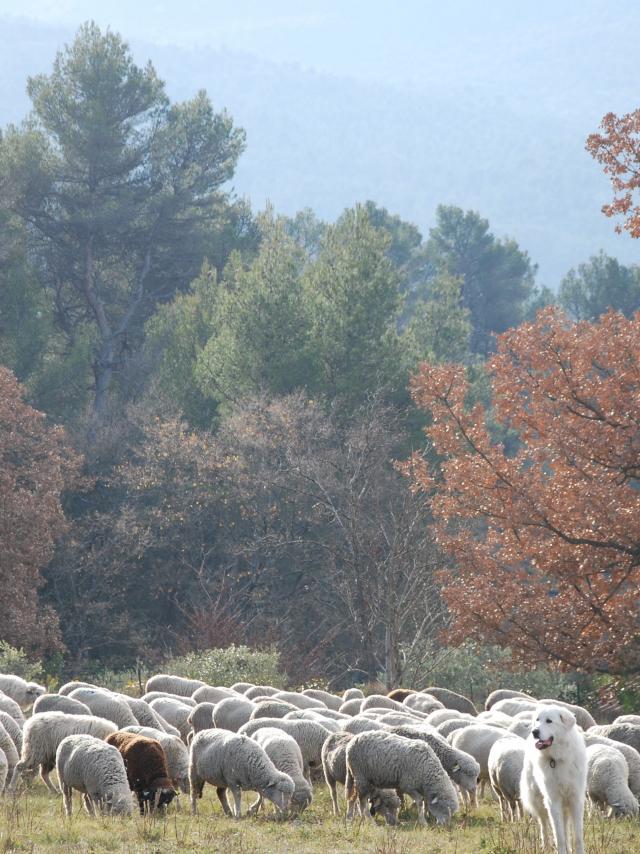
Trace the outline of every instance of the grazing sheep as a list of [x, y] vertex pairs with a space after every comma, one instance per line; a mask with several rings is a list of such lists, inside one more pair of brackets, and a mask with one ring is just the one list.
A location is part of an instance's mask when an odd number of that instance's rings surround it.
[[337, 732], [341, 730], [340, 723], [332, 719], [326, 718], [319, 714], [314, 710], [300, 710], [293, 712], [289, 712], [282, 720], [309, 720], [316, 721], [319, 723], [331, 732]]
[[393, 711], [377, 716], [377, 720], [387, 726], [393, 727], [404, 726], [419, 726], [425, 724], [426, 720], [424, 718], [420, 718], [408, 712], [405, 714]]
[[122, 732], [129, 732], [157, 740], [161, 744], [165, 754], [169, 776], [175, 786], [179, 787], [182, 792], [189, 793], [188, 771], [189, 759], [189, 752], [184, 743], [178, 735], [173, 735], [158, 729], [142, 726], [132, 727], [125, 728]]
[[95, 816], [96, 804], [101, 814], [130, 815], [133, 809], [133, 803], [123, 759], [118, 750], [105, 742], [90, 735], [76, 734], [65, 737], [60, 743], [56, 752], [56, 769], [63, 796], [65, 812], [69, 818], [72, 814], [72, 795], [74, 788], [82, 793], [85, 807], [89, 814]]
[[[507, 729], [513, 723], [513, 717], [507, 715], [502, 712], [493, 710], [489, 711], [483, 711], [475, 718], [476, 722], [499, 726]], [[529, 715], [531, 713], [520, 713]]]
[[291, 691], [280, 691], [273, 695], [273, 699], [283, 701], [291, 704], [301, 709], [307, 709], [311, 708], [322, 709], [327, 708], [326, 704], [322, 701], [306, 695]]
[[169, 698], [161, 697], [151, 701], [150, 705], [161, 717], [178, 730], [182, 739], [186, 743], [190, 730], [190, 726], [188, 720], [193, 708], [195, 708], [180, 701]]
[[416, 693], [413, 689], [395, 688], [388, 692], [387, 693], [387, 697], [401, 703], [403, 703], [405, 699], [415, 693]]
[[507, 727], [507, 731], [523, 739], [527, 737], [531, 732], [533, 724], [533, 717], [528, 718], [514, 718], [511, 724]]
[[[312, 785], [304, 778], [304, 766], [302, 754], [296, 741], [293, 737], [281, 730], [273, 727], [265, 727], [258, 730], [250, 737], [262, 747], [277, 769], [290, 777], [295, 785], [291, 801], [292, 807], [301, 812], [312, 803]], [[250, 811], [255, 813], [261, 808], [263, 799], [260, 794], [258, 799], [252, 806]]]
[[506, 698], [498, 701], [493, 704], [491, 710], [493, 712], [500, 712], [514, 718], [520, 712], [535, 712], [537, 708], [538, 704], [536, 700], [530, 700], [523, 698], [516, 697], [512, 698]]
[[229, 688], [238, 693], [243, 694], [247, 690], [251, 688], [255, 687], [254, 683], [244, 682], [236, 682]]
[[18, 676], [10, 674], [0, 674], [0, 692], [14, 700], [24, 710], [30, 707], [38, 697], [47, 692], [47, 689], [43, 686], [33, 682], [29, 682]]
[[355, 688], [349, 688], [344, 691], [342, 697], [343, 703], [353, 699], [364, 699], [364, 694], [361, 689]]
[[251, 714], [257, 707], [255, 703], [240, 696], [231, 698], [230, 696], [218, 702], [214, 707], [212, 715], [213, 725], [219, 729], [224, 729], [235, 732], [251, 718]]
[[429, 687], [424, 689], [424, 693], [430, 695], [442, 703], [445, 707], [475, 716], [478, 712], [472, 701], [462, 695], [445, 688], [435, 687]]
[[401, 702], [407, 708], [414, 711], [418, 711], [424, 714], [429, 714], [436, 710], [440, 710], [445, 708], [443, 704], [432, 695], [421, 692], [411, 694]]
[[599, 735], [630, 745], [640, 752], [640, 726], [632, 723], [616, 723], [608, 725], [597, 725], [589, 728], [588, 735]]
[[389, 728], [378, 720], [369, 717], [361, 716], [356, 716], [349, 719], [340, 726], [341, 731], [349, 733], [353, 735], [358, 734], [362, 732], [380, 730], [388, 731]]
[[157, 674], [148, 679], [145, 685], [145, 693], [157, 691], [170, 693], [181, 696], [187, 697], [191, 697], [196, 690], [206, 684], [200, 680], [186, 678], [168, 674]]
[[177, 794], [171, 780], [163, 747], [158, 740], [130, 732], [119, 731], [111, 734], [106, 739], [107, 743], [112, 745], [118, 749], [124, 761], [129, 787], [136, 794], [141, 816], [147, 807], [151, 812], [157, 807], [167, 806]]
[[632, 723], [640, 726], [640, 715], [632, 714], [617, 716], [612, 723], [616, 724], [621, 723]]
[[447, 720], [436, 726], [437, 731], [444, 737], [448, 738], [450, 734], [459, 729], [470, 727], [475, 725], [475, 721], [467, 719], [456, 718]]
[[71, 699], [77, 700], [88, 706], [93, 715], [113, 721], [119, 728], [137, 724], [137, 720], [127, 703], [114, 694], [100, 689], [78, 688], [69, 695]]
[[359, 798], [361, 813], [365, 814], [366, 801], [374, 788], [381, 789], [392, 788], [413, 797], [418, 809], [418, 821], [426, 826], [425, 805], [439, 824], [447, 822], [458, 807], [458, 798], [455, 788], [432, 749], [424, 742], [407, 739], [392, 733], [382, 732], [365, 732], [353, 737], [347, 746], [346, 753], [347, 772], [346, 777], [346, 794], [348, 802]]
[[301, 693], [305, 696], [308, 696], [321, 702], [329, 709], [338, 712], [343, 702], [342, 698], [327, 691], [316, 689], [306, 689]]
[[197, 809], [197, 799], [202, 797], [204, 783], [215, 785], [218, 798], [226, 815], [232, 815], [225, 792], [230, 788], [234, 801], [234, 814], [237, 819], [241, 817], [241, 790], [248, 789], [273, 802], [279, 811], [284, 812], [288, 809], [294, 790], [294, 782], [287, 774], [278, 771], [261, 746], [247, 736], [222, 730], [205, 730], [195, 735], [191, 745], [189, 771], [191, 810], [195, 816]]
[[18, 763], [20, 758], [14, 741], [4, 725], [0, 724], [0, 749], [4, 754], [7, 761], [8, 769], [8, 774], [12, 776], [14, 769]]
[[59, 794], [48, 777], [55, 766], [56, 751], [60, 743], [66, 736], [76, 734], [89, 734], [101, 739], [118, 729], [112, 721], [93, 716], [70, 715], [62, 712], [52, 711], [32, 716], [25, 724], [23, 731], [23, 745], [20, 760], [15, 767], [9, 787], [9, 791], [15, 791], [18, 781], [23, 774], [33, 774], [39, 766], [41, 778], [52, 794]]
[[270, 686], [260, 685], [262, 686], [254, 686], [244, 692], [244, 696], [248, 699], [253, 700], [258, 697], [269, 697], [278, 693], [280, 689]]
[[44, 694], [37, 698], [33, 706], [32, 714], [37, 714], [50, 711], [59, 711], [68, 714], [92, 715], [91, 709], [83, 702], [70, 698], [69, 696], [56, 694]]
[[4, 790], [8, 774], [8, 764], [7, 759], [3, 751], [0, 748], [0, 794], [2, 794]]
[[206, 729], [210, 729], [214, 727], [213, 720], [213, 711], [216, 704], [209, 702], [202, 702], [197, 705], [190, 713], [187, 720], [194, 734]]
[[596, 744], [602, 744], [618, 750], [624, 757], [627, 763], [629, 773], [628, 778], [628, 783], [629, 787], [636, 798], [640, 800], [640, 752], [628, 744], [610, 739], [604, 736], [596, 735], [588, 732], [583, 734], [584, 741], [587, 747]]
[[[336, 785], [338, 781], [344, 786], [346, 778], [346, 747], [354, 736], [350, 733], [336, 733], [330, 735], [324, 742], [321, 755], [324, 774], [326, 782], [331, 794], [334, 815], [338, 816], [340, 812], [338, 804]], [[399, 810], [401, 805], [401, 801], [393, 789], [375, 789], [372, 793], [369, 800], [369, 811], [371, 815], [380, 814], [388, 825], [393, 825], [397, 824]]]
[[477, 722], [475, 716], [468, 715], [449, 709], [437, 709], [427, 715], [426, 722], [432, 726], [436, 727], [448, 720], [468, 720], [473, 723]]
[[498, 702], [505, 699], [510, 699], [517, 698], [527, 700], [535, 703], [538, 701], [534, 697], [526, 693], [510, 689], [497, 689], [489, 694], [485, 702], [485, 710], [490, 710]]
[[324, 709], [317, 709], [300, 710], [315, 715], [324, 719], [327, 719], [339, 722], [345, 721], [350, 719], [350, 716], [341, 713], [331, 709], [326, 708]]
[[62, 696], [67, 696], [79, 687], [92, 688], [99, 691], [100, 686], [90, 683], [82, 681], [72, 681], [62, 685], [58, 690], [58, 694]]
[[372, 694], [364, 699], [360, 707], [360, 712], [364, 712], [371, 709], [386, 709], [398, 711], [406, 711], [406, 710], [402, 703], [396, 701], [384, 695], [378, 694]]
[[21, 728], [23, 728], [25, 722], [25, 718], [19, 705], [11, 698], [0, 692], [0, 711], [4, 711], [12, 717]]
[[505, 737], [505, 730], [485, 725], [478, 724], [456, 730], [448, 736], [448, 740], [451, 745], [473, 756], [480, 765], [480, 771], [478, 778], [480, 785], [480, 796], [484, 794], [485, 785], [489, 780], [488, 758], [491, 748], [496, 741]]
[[303, 757], [305, 778], [310, 781], [310, 768], [320, 768], [322, 763], [321, 756], [322, 746], [326, 738], [331, 732], [323, 725], [313, 720], [289, 720], [277, 718], [261, 718], [250, 721], [241, 728], [239, 732], [251, 736], [260, 728], [267, 726], [274, 727], [281, 729], [293, 737], [299, 745]]
[[192, 698], [167, 692], [153, 691], [145, 694], [141, 699], [145, 702], [149, 704], [156, 699], [171, 699], [193, 708], [198, 704]]
[[14, 744], [19, 754], [22, 748], [22, 730], [13, 718], [7, 712], [0, 711], [0, 725], [2, 725], [8, 733]]
[[232, 689], [221, 686], [215, 686], [203, 685], [194, 691], [190, 698], [194, 703], [209, 702], [215, 704], [224, 699], [232, 697], [242, 697], [248, 699]]
[[359, 714], [364, 698], [352, 698], [342, 703], [339, 710], [341, 714], [345, 714], [348, 716], [354, 716]]
[[272, 718], [275, 717], [285, 717], [289, 712], [298, 711], [299, 707], [285, 701], [269, 699], [264, 701], [256, 703], [255, 707], [251, 714], [250, 719], [254, 719], [266, 717]]
[[629, 816], [637, 816], [639, 811], [638, 801], [628, 786], [628, 765], [623, 755], [616, 749], [600, 744], [595, 744], [587, 747], [587, 794], [590, 800], [604, 810], [608, 810], [609, 815], [614, 817]]
[[488, 767], [491, 786], [499, 802], [502, 821], [516, 821], [522, 814], [522, 806], [520, 800], [520, 781], [524, 764], [526, 746], [524, 740], [516, 736], [506, 736], [495, 741], [491, 747], [488, 758]]
[[166, 722], [149, 704], [142, 700], [137, 698], [133, 698], [123, 694], [116, 694], [121, 699], [128, 705], [138, 724], [142, 726], [168, 731], [168, 727], [172, 730], [174, 735], [178, 735], [177, 730]]
[[473, 756], [452, 746], [434, 729], [430, 727], [400, 726], [392, 730], [395, 734], [406, 738], [421, 740], [429, 745], [451, 779], [461, 790], [465, 799], [476, 801], [477, 778], [480, 772], [480, 766]]

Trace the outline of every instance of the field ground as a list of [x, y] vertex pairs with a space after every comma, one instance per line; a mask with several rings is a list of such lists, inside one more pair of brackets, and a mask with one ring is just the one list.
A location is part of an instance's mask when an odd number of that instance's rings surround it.
[[[206, 786], [197, 819], [189, 816], [187, 796], [181, 796], [181, 812], [172, 807], [165, 818], [90, 819], [81, 807], [80, 794], [74, 794], [74, 815], [70, 820], [64, 817], [61, 798], [52, 798], [39, 781], [15, 799], [6, 796], [0, 801], [0, 852], [56, 852], [60, 854], [92, 854], [96, 852], [138, 852], [142, 854], [167, 854], [171, 852], [222, 852], [228, 854], [271, 854], [307, 852], [314, 854], [361, 852], [386, 854], [540, 854], [536, 828], [529, 821], [502, 826], [495, 802], [485, 801], [476, 812], [457, 814], [450, 830], [430, 826], [427, 830], [418, 829], [410, 813], [402, 815], [399, 827], [371, 826], [359, 820], [352, 825], [332, 816], [329, 796], [324, 786], [315, 785], [313, 806], [296, 820], [278, 821], [270, 812], [237, 821], [223, 817], [212, 787]], [[587, 824], [587, 854], [631, 854], [640, 850], [640, 821], [610, 821], [595, 815]], [[243, 797], [243, 811], [252, 800], [252, 795]]]

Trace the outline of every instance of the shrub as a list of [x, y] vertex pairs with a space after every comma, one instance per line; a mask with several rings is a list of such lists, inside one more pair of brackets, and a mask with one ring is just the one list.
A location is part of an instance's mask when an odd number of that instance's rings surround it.
[[7, 641], [0, 641], [0, 673], [17, 675], [28, 681], [35, 681], [42, 678], [43, 674], [43, 668], [41, 662], [37, 661], [36, 662], [30, 661], [23, 649], [19, 649], [12, 647]]
[[213, 649], [189, 653], [183, 656], [170, 659], [163, 664], [163, 669], [172, 674], [201, 680], [212, 685], [230, 685], [238, 681], [245, 681], [257, 684], [267, 684], [276, 687], [283, 687], [286, 680], [279, 668], [279, 656], [274, 647], [263, 650], [255, 650], [248, 647], [232, 645], [224, 649]]

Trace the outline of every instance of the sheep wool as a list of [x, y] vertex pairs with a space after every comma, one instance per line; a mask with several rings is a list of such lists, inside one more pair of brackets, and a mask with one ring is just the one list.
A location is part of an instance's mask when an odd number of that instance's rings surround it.
[[492, 746], [489, 753], [488, 762], [489, 777], [491, 786], [499, 801], [502, 821], [516, 821], [522, 814], [522, 808], [520, 800], [520, 781], [524, 764], [526, 746], [524, 740], [516, 736], [507, 736], [497, 740]]
[[91, 709], [84, 703], [78, 700], [73, 699], [67, 695], [51, 694], [44, 694], [35, 701], [32, 711], [33, 715], [51, 711], [59, 711], [67, 714], [92, 715]]
[[587, 794], [591, 801], [606, 810], [614, 817], [629, 816], [637, 816], [639, 811], [638, 801], [628, 786], [628, 766], [624, 756], [617, 749], [601, 744], [595, 744], [587, 747]]
[[439, 687], [432, 686], [424, 689], [424, 693], [430, 695], [443, 704], [447, 708], [453, 709], [457, 711], [473, 715], [477, 715], [477, 710], [473, 702], [466, 697], [448, 689]]
[[18, 676], [11, 674], [0, 674], [0, 691], [15, 701], [23, 709], [30, 707], [39, 696], [46, 693], [46, 687], [33, 682], [29, 682]]
[[310, 781], [310, 768], [320, 768], [322, 761], [321, 756], [322, 746], [326, 738], [331, 733], [325, 726], [315, 721], [307, 720], [289, 720], [277, 718], [262, 718], [249, 721], [238, 732], [251, 736], [257, 729], [267, 726], [278, 728], [292, 736], [297, 742], [303, 757], [305, 778]]
[[11, 716], [7, 712], [0, 711], [0, 723], [5, 729], [11, 738], [19, 754], [22, 748], [22, 730]]
[[[259, 728], [251, 738], [260, 745], [278, 770], [288, 775], [293, 780], [294, 789], [291, 801], [292, 807], [299, 811], [303, 811], [312, 802], [312, 787], [304, 776], [303, 760], [301, 751], [295, 739], [280, 729], [269, 727]], [[258, 799], [251, 809], [255, 812], [261, 808], [262, 800], [260, 795]]]
[[228, 697], [220, 701], [216, 704], [212, 713], [212, 719], [214, 727], [235, 732], [250, 719], [252, 712], [256, 709], [256, 704], [251, 701], [239, 696], [235, 697]]
[[0, 748], [3, 752], [7, 761], [8, 767], [8, 772], [11, 776], [20, 758], [15, 744], [11, 736], [3, 724], [0, 723]]
[[197, 799], [201, 798], [205, 782], [216, 787], [219, 800], [226, 815], [232, 815], [226, 796], [226, 790], [230, 789], [234, 802], [234, 814], [237, 819], [241, 814], [241, 793], [243, 789], [255, 791], [264, 798], [271, 800], [281, 813], [287, 810], [294, 791], [294, 782], [287, 774], [278, 771], [261, 746], [247, 736], [233, 733], [223, 730], [205, 730], [195, 735], [191, 744], [189, 774], [192, 814], [197, 812]]
[[21, 708], [17, 702], [10, 697], [0, 692], [0, 711], [4, 711], [12, 717], [21, 728], [23, 728], [25, 722], [25, 718]]
[[78, 688], [69, 695], [71, 699], [77, 700], [88, 706], [92, 714], [112, 721], [120, 728], [136, 724], [137, 720], [127, 703], [116, 695], [101, 689]]
[[200, 680], [188, 679], [183, 677], [167, 674], [157, 674], [148, 679], [145, 686], [145, 692], [160, 691], [182, 696], [189, 697], [199, 688], [207, 684]]
[[4, 790], [8, 774], [8, 764], [6, 756], [0, 748], [0, 794], [2, 794]]
[[408, 739], [388, 732], [365, 732], [353, 737], [347, 747], [346, 755], [347, 771], [346, 780], [347, 800], [359, 797], [361, 813], [366, 814], [366, 802], [373, 788], [392, 788], [411, 796], [417, 804], [419, 823], [426, 826], [425, 805], [440, 825], [447, 822], [458, 807], [458, 798], [455, 788], [434, 752], [425, 742]]
[[56, 770], [62, 790], [65, 812], [68, 817], [72, 815], [72, 794], [74, 789], [82, 793], [87, 811], [95, 816], [97, 807], [102, 814], [131, 815], [133, 808], [132, 796], [129, 786], [124, 763], [119, 751], [102, 740], [90, 735], [76, 734], [64, 738], [60, 743], [56, 752]]

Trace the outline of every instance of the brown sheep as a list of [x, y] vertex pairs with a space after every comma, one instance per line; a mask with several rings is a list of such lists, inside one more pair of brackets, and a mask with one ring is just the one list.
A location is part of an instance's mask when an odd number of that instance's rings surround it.
[[398, 702], [403, 702], [404, 699], [412, 694], [416, 693], [414, 690], [401, 688], [397, 688], [392, 690], [387, 693], [387, 697], [394, 700]]
[[[130, 732], [118, 731], [109, 735], [105, 740], [120, 751], [126, 768], [129, 786], [136, 795], [141, 815], [145, 813], [145, 805], [151, 811], [157, 807], [167, 806], [177, 794], [170, 779], [164, 751], [159, 741]], [[158, 790], [160, 793], [157, 806], [155, 802]]]

